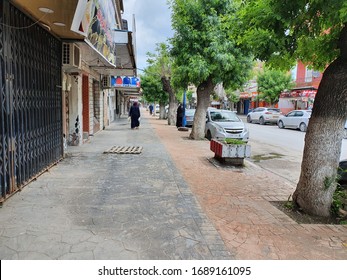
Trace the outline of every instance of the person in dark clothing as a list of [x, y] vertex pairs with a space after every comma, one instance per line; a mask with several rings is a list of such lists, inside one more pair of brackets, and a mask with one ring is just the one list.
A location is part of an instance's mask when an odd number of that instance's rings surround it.
[[129, 116], [131, 120], [131, 129], [138, 129], [140, 124], [139, 120], [140, 116], [140, 110], [137, 102], [134, 102], [129, 111]]
[[182, 127], [183, 118], [184, 114], [184, 109], [182, 104], [179, 104], [178, 108], [177, 109], [176, 125], [177, 128]]
[[152, 104], [150, 104], [149, 107], [150, 115], [154, 114], [153, 113], [153, 110], [154, 108]]

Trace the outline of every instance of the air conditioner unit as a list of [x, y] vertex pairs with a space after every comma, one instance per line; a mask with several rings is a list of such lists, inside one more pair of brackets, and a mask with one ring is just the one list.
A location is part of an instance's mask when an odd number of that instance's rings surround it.
[[102, 86], [103, 88], [107, 88], [111, 87], [111, 76], [107, 75], [103, 77], [102, 82]]
[[63, 69], [64, 68], [78, 68], [78, 70], [81, 66], [81, 54], [80, 49], [76, 44], [70, 43], [63, 43], [62, 58]]

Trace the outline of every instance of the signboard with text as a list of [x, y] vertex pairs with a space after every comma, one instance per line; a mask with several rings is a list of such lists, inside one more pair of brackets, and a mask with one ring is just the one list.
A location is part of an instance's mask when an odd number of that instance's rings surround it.
[[120, 76], [112, 76], [111, 79], [111, 87], [125, 87], [136, 88], [140, 88], [140, 80], [138, 77]]

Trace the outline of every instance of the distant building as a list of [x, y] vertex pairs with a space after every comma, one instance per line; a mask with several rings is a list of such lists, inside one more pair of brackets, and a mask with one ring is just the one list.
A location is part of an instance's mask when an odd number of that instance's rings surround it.
[[291, 71], [292, 77], [295, 82], [295, 87], [289, 91], [281, 93], [279, 101], [278, 106], [281, 109], [282, 113], [287, 113], [292, 110], [297, 109], [311, 109], [320, 83], [322, 78], [322, 73], [318, 71], [312, 69], [308, 66], [299, 61], [295, 67]]

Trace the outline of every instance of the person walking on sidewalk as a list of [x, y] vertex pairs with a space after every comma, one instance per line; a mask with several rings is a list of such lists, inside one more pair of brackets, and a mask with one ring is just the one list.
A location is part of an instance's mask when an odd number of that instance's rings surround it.
[[185, 114], [184, 108], [182, 104], [179, 104], [179, 105], [177, 109], [176, 124], [176, 126], [177, 128], [182, 127], [184, 112]]
[[150, 115], [154, 114], [153, 113], [153, 110], [154, 108], [152, 104], [150, 104], [149, 107]]
[[131, 122], [131, 129], [138, 129], [140, 124], [140, 110], [137, 102], [135, 101], [132, 106], [131, 106], [129, 111], [129, 115]]

